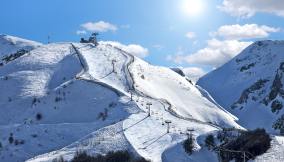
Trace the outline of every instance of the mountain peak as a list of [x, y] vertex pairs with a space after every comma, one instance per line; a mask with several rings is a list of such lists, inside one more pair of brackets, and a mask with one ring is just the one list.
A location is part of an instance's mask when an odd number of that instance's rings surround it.
[[244, 126], [251, 129], [259, 127], [263, 127], [272, 132], [276, 132], [273, 127], [274, 123], [284, 112], [283, 103], [284, 105], [284, 73], [282, 65], [284, 64], [284, 57], [283, 53], [284, 49], [284, 41], [279, 41], [266, 40], [255, 42], [244, 50], [232, 60], [201, 78], [197, 84], [205, 89], [224, 107], [239, 118], [239, 123]]

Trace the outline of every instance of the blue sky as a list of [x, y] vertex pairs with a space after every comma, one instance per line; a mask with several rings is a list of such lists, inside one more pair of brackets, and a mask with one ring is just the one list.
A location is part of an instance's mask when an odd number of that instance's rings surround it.
[[[236, 2], [233, 0], [194, 0], [197, 1], [202, 1], [202, 11], [197, 15], [193, 15], [187, 14], [181, 9], [184, 4], [191, 4], [183, 2], [191, 0], [79, 0], [1, 0], [0, 21], [1, 19], [0, 33], [12, 35], [46, 43], [49, 34], [52, 42], [69, 41], [77, 41], [83, 36], [87, 37], [87, 35], [79, 35], [75, 33], [79, 30], [91, 33], [81, 25], [89, 22], [95, 25], [99, 21], [113, 25], [116, 29], [111, 29], [101, 32], [100, 39], [106, 41], [115, 41], [124, 45], [135, 44], [140, 46], [148, 50], [147, 57], [143, 58], [153, 64], [167, 66], [177, 66], [201, 68], [205, 71], [209, 71], [214, 68], [219, 66], [234, 56], [243, 48], [247, 46], [252, 41], [264, 39], [283, 39], [284, 18], [283, 14], [284, 8], [277, 0], [272, 0], [268, 3], [263, 0], [251, 0], [251, 4], [243, 0]], [[188, 32], [193, 33], [191, 38], [185, 37]], [[232, 46], [238, 46], [238, 51], [236, 51], [226, 48], [236, 48]], [[246, 7], [248, 11], [240, 11], [237, 9]], [[226, 25], [225, 28], [218, 33], [218, 29]], [[225, 6], [221, 10], [220, 6]], [[224, 30], [229, 33], [224, 34]], [[225, 51], [220, 51], [223, 47]]]

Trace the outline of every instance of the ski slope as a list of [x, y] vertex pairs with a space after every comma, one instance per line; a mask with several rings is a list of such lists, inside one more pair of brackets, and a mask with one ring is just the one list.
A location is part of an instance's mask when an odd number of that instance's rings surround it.
[[[42, 45], [19, 57], [0, 68], [0, 96], [0, 111], [6, 113], [0, 113], [0, 130], [6, 133], [0, 134], [0, 141], [4, 149], [0, 151], [0, 160], [5, 161], [50, 161], [62, 155], [65, 159], [71, 159], [79, 149], [93, 155], [106, 153], [110, 151], [128, 150], [136, 156], [141, 156], [154, 162], [162, 162], [164, 153], [168, 148], [173, 148], [185, 139], [188, 128], [193, 130], [196, 137], [226, 127], [243, 128], [236, 123], [237, 119], [214, 101], [206, 91], [197, 86], [193, 85], [185, 78], [167, 68], [154, 66], [116, 47], [106, 44], [101, 44], [96, 47], [91, 44], [69, 43], [55, 43], [46, 45]], [[10, 135], [16, 140], [25, 141], [20, 144], [8, 143]], [[167, 130], [166, 119], [171, 121], [169, 134]], [[151, 102], [150, 117], [148, 106]], [[197, 148], [200, 143], [196, 142]]]
[[218, 125], [229, 126], [233, 126], [238, 127], [234, 122], [237, 118], [220, 108], [218, 106], [211, 102], [204, 96], [202, 94], [197, 87], [193, 85], [187, 80], [171, 70], [167, 68], [163, 67], [152, 66], [145, 62], [136, 59], [131, 68], [134, 79], [136, 89], [145, 94], [155, 99], [159, 99], [167, 102], [171, 104], [170, 110], [179, 116], [185, 119], [193, 119]]
[[[168, 148], [182, 141], [186, 138], [185, 132], [190, 128], [195, 129], [197, 136], [204, 133], [220, 129], [221, 125], [231, 127], [241, 127], [235, 123], [236, 118], [209, 101], [206, 97], [201, 94], [197, 88], [193, 86], [184, 78], [179, 77], [179, 75], [166, 68], [152, 66], [137, 58], [115, 47], [103, 44], [96, 47], [90, 44], [73, 44], [73, 47], [79, 58], [84, 70], [80, 74], [80, 79], [86, 80], [104, 85], [110, 89], [114, 89], [119, 94], [130, 97], [132, 93], [133, 100], [131, 103], [135, 104], [141, 111], [131, 115], [122, 122], [122, 130], [114, 133], [113, 135], [122, 134], [130, 145], [127, 149], [132, 150], [147, 159], [157, 162], [161, 161], [162, 153]], [[157, 86], [157, 88], [163, 88], [171, 84], [173, 86], [169, 88], [179, 88], [187, 92], [190, 88], [194, 90], [180, 95], [195, 96], [192, 101], [201, 103], [205, 102], [203, 107], [208, 107], [207, 111], [212, 111], [211, 117], [203, 111], [200, 106], [195, 109], [187, 110], [193, 112], [199, 110], [200, 112], [190, 115], [183, 114], [186, 108], [181, 106], [181, 112], [171, 109], [171, 107], [180, 107], [181, 101], [170, 100], [174, 103], [167, 100], [166, 96], [156, 96], [143, 89], [139, 89], [139, 87], [146, 87]], [[48, 153], [29, 160], [32, 161], [42, 161], [40, 160], [50, 161], [55, 158], [61, 156], [68, 159], [73, 156], [78, 149], [86, 151], [91, 154], [105, 153], [111, 149], [100, 152], [93, 150], [99, 150], [97, 146], [92, 144], [93, 139], [87, 137], [80, 141], [87, 141], [83, 147], [79, 147], [78, 141], [68, 146], [54, 152]], [[144, 76], [152, 75], [161, 78], [159, 69], [162, 69], [166, 78], [159, 83], [162, 84], [168, 79], [169, 84], [165, 84], [164, 87], [160, 87], [152, 82], [147, 85], [139, 80], [143, 68], [153, 72], [151, 74], [143, 73]], [[165, 120], [171, 120], [172, 124], [170, 129], [172, 133], [166, 133], [167, 128], [165, 124]], [[147, 103], [152, 103], [151, 116], [148, 116]], [[185, 85], [181, 86], [178, 79]], [[174, 91], [168, 91], [167, 93], [174, 93]], [[171, 79], [175, 81], [172, 84], [170, 81]], [[115, 127], [115, 124], [110, 127]], [[112, 141], [115, 143], [118, 141]], [[156, 81], [159, 82], [158, 78]]]
[[219, 162], [218, 159], [217, 154], [215, 154], [215, 152], [210, 151], [206, 148], [197, 148], [190, 157], [188, 155], [184, 150], [184, 149], [181, 142], [173, 147], [170, 148], [164, 152], [162, 157], [163, 161], [164, 162], [171, 162], [175, 161], [182, 162], [186, 162], [190, 161], [195, 162]]
[[[60, 43], [41, 46], [5, 65], [0, 70], [0, 89], [2, 90], [0, 96], [0, 116], [0, 129], [2, 133], [0, 135], [0, 141], [2, 146], [0, 158], [3, 161], [22, 161], [28, 159], [37, 155], [61, 148], [74, 142], [86, 135], [94, 131], [117, 122], [125, 118], [130, 114], [139, 111], [132, 103], [129, 103], [127, 98], [119, 95], [114, 91], [100, 84], [79, 78], [83, 68], [76, 53], [75, 54], [70, 43]], [[23, 140], [24, 144], [18, 145], [10, 144], [8, 140], [11, 133], [15, 140]], [[106, 113], [108, 117], [105, 119], [98, 115]], [[39, 113], [42, 119], [36, 118]]]
[[110, 150], [114, 151], [123, 150], [127, 150], [132, 153], [136, 156], [139, 156], [138, 155], [129, 143], [125, 137], [122, 131], [122, 122], [119, 122], [115, 124], [107, 127], [104, 127], [100, 129], [85, 136], [79, 140], [59, 150], [38, 156], [29, 160], [26, 161], [29, 162], [37, 162], [50, 161], [57, 158], [61, 156], [63, 156], [65, 160], [70, 160], [73, 158], [77, 151], [83, 150], [87, 152], [92, 155], [103, 154], [109, 151]]

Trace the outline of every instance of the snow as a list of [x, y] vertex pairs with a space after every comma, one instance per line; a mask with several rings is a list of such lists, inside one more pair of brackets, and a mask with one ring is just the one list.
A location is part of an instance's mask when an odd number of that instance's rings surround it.
[[[91, 44], [69, 43], [54, 43], [38, 47], [26, 54], [14, 60], [0, 68], [0, 111], [6, 113], [0, 113], [0, 130], [6, 133], [0, 135], [1, 142], [6, 151], [1, 152], [0, 158], [6, 161], [50, 161], [62, 155], [65, 159], [71, 159], [78, 150], [85, 151], [91, 155], [104, 154], [110, 151], [121, 150], [128, 150], [136, 156], [142, 156], [155, 162], [161, 162], [165, 151], [179, 145], [186, 137], [187, 129], [193, 129], [196, 137], [203, 135], [209, 132], [218, 130], [224, 127], [243, 128], [234, 121], [238, 119], [225, 110], [203, 89], [190, 83], [183, 77], [168, 68], [153, 66], [130, 54], [110, 45], [102, 44], [96, 47]], [[11, 132], [15, 138], [25, 140], [25, 144], [19, 145], [8, 144], [8, 139]], [[171, 120], [170, 133], [166, 133], [167, 127], [164, 120]], [[147, 103], [151, 103], [150, 117], [148, 114]], [[35, 117], [41, 113], [41, 120]], [[36, 138], [32, 136], [31, 132], [37, 134]], [[132, 95], [133, 101], [129, 100]], [[197, 159], [201, 155], [196, 155]]]
[[1, 34], [0, 35], [0, 58], [2, 58], [2, 56], [12, 54], [16, 52], [21, 49], [24, 49], [29, 51], [42, 45], [41, 43], [36, 42], [20, 38], [12, 36]]
[[123, 70], [125, 67], [127, 60], [128, 62], [128, 57], [122, 54], [122, 52], [108, 45], [102, 45], [95, 48], [91, 45], [82, 45], [78, 44], [77, 47], [79, 50], [81, 54], [86, 66], [86, 70], [88, 74], [91, 78], [89, 79], [95, 79], [110, 85], [116, 89], [125, 93], [127, 90], [128, 86], [126, 75], [124, 71]]
[[[70, 43], [56, 43], [42, 46], [21, 57], [11, 62], [0, 69], [0, 85], [1, 89], [0, 100], [0, 111], [6, 113], [0, 113], [0, 126], [1, 132], [0, 141], [5, 149], [1, 151], [0, 159], [6, 159], [3, 161], [22, 161], [33, 157], [36, 155], [59, 149], [76, 141], [88, 134], [125, 118], [130, 114], [135, 113], [139, 111], [132, 103], [128, 103], [128, 99], [122, 96], [118, 96], [117, 93], [99, 84], [91, 82], [87, 80], [77, 78], [83, 69], [81, 65], [78, 57], [74, 52]], [[8, 144], [9, 133], [13, 133], [14, 138], [26, 141], [23, 145]], [[99, 114], [104, 112], [108, 111], [106, 120], [99, 119]], [[36, 114], [41, 114], [43, 119], [39, 120], [36, 119]], [[37, 134], [36, 138], [32, 137], [31, 134]]]
[[153, 66], [141, 61], [137, 60], [132, 64], [131, 72], [134, 76], [135, 80], [134, 80], [138, 90], [149, 96], [153, 98], [167, 100], [172, 106], [172, 110], [182, 117], [190, 119], [195, 119], [204, 122], [209, 122], [217, 125], [230, 126], [238, 127], [235, 123], [236, 118], [221, 109], [202, 95], [198, 88], [193, 85], [184, 78], [168, 68], [162, 67]]
[[256, 162], [280, 162], [284, 161], [284, 153], [283, 155], [284, 149], [284, 137], [282, 136], [275, 136], [272, 138], [271, 147], [266, 153], [257, 157], [256, 158], [256, 159], [252, 161]]
[[175, 147], [170, 148], [163, 153], [163, 162], [170, 162], [175, 161], [182, 162], [186, 162], [190, 161], [195, 162], [209, 162], [207, 161], [214, 162], [218, 162], [218, 158], [216, 154], [215, 153], [210, 151], [206, 148], [200, 148], [194, 151], [192, 155], [190, 156], [185, 152], [181, 143], [178, 143], [180, 144], [173, 146]]
[[70, 160], [71, 160], [78, 151], [83, 150], [90, 154], [94, 155], [99, 154], [104, 154], [110, 150], [116, 151], [123, 150], [127, 150], [131, 152], [135, 155], [138, 156], [134, 149], [131, 146], [121, 131], [122, 129], [122, 124], [123, 123], [119, 122], [115, 124], [98, 130], [98, 131], [91, 133], [90, 134], [75, 142], [70, 145], [63, 148], [59, 150], [38, 156], [27, 161], [28, 162], [37, 162], [50, 161], [53, 159], [59, 158], [61, 156], [65, 158], [63, 159]]
[[[3, 147], [1, 150], [0, 161], [6, 162], [23, 161], [37, 155], [57, 149], [61, 148], [79, 139], [94, 130], [98, 129], [98, 123], [61, 123], [59, 124], [39, 124], [27, 125], [21, 124], [17, 125], [3, 126], [0, 127], [1, 134], [0, 136]], [[10, 133], [13, 133], [14, 138], [20, 140], [24, 140], [24, 144], [15, 146], [14, 144], [9, 144], [7, 139], [10, 135]]]
[[[190, 120], [181, 119], [180, 117], [174, 116], [170, 112], [166, 111], [167, 107], [166, 103], [140, 94], [146, 93], [144, 92], [134, 92], [134, 99], [139, 108], [146, 112], [147, 112], [146, 105], [147, 102], [152, 102], [153, 106], [151, 117], [147, 117], [147, 113], [142, 113], [134, 114], [129, 117], [123, 123], [124, 134], [129, 142], [141, 156], [154, 161], [161, 161], [161, 156], [164, 150], [173, 145], [185, 139], [185, 135], [179, 136], [178, 134], [182, 132], [186, 132], [187, 129], [191, 127], [195, 129], [197, 133], [203, 133], [209, 131], [216, 130], [216, 127], [212, 127], [209, 123], [203, 122], [197, 123], [193, 118]], [[87, 79], [107, 84], [118, 90], [128, 96], [129, 96], [129, 90], [134, 86], [130, 85], [133, 82], [126, 73], [125, 65], [132, 61], [132, 56], [122, 51], [107, 45], [100, 45], [94, 49], [91, 45], [74, 44], [75, 48], [77, 49], [85, 69], [81, 77]], [[164, 122], [167, 119], [172, 120], [175, 133], [171, 135], [166, 134]], [[239, 126], [234, 123], [235, 118], [228, 114], [228, 123], [224, 122], [228, 126]], [[136, 58], [132, 64], [141, 64], [147, 69], [149, 65], [141, 61]], [[63, 150], [60, 154], [68, 158], [70, 155], [70, 151]], [[200, 102], [207, 101], [207, 104], [211, 103], [199, 93], [201, 100]], [[166, 72], [172, 74], [173, 78], [178, 76], [177, 74], [168, 69]], [[131, 70], [132, 77], [136, 79], [141, 77], [136, 75]], [[182, 78], [181, 78], [187, 86], [193, 86], [183, 78]], [[114, 66], [112, 64], [113, 60], [117, 60]], [[132, 69], [136, 68], [134, 65], [129, 68]], [[213, 109], [219, 109], [216, 105]], [[156, 75], [155, 70], [152, 75]], [[219, 111], [226, 114], [223, 110]], [[100, 63], [104, 61], [104, 65]], [[119, 63], [123, 61], [123, 65]], [[136, 134], [139, 130], [140, 134]], [[75, 152], [71, 151], [71, 155]], [[197, 88], [194, 90], [198, 92]], [[143, 83], [138, 83], [142, 85]]]
[[[253, 44], [247, 48], [237, 56], [221, 67], [202, 77], [197, 83], [199, 85], [210, 93], [216, 101], [220, 105], [239, 118], [238, 123], [248, 129], [254, 129], [258, 127], [264, 127], [268, 131], [272, 133], [277, 133], [272, 127], [274, 121], [280, 117], [284, 113], [283, 109], [276, 113], [271, 112], [271, 102], [266, 106], [262, 101], [269, 95], [276, 73], [284, 59], [282, 54], [284, 50], [284, 41], [260, 41]], [[267, 79], [268, 80], [261, 89], [249, 93], [247, 101], [241, 104], [237, 104], [237, 108], [233, 109], [231, 107], [234, 103], [238, 101], [245, 89], [250, 87], [261, 79]], [[273, 101], [278, 100], [283, 103], [283, 98], [279, 96]], [[283, 84], [283, 77], [282, 82]]]
[[[147, 117], [147, 113], [131, 115], [128, 119], [124, 121], [124, 128], [126, 128], [125, 133], [126, 137], [139, 154], [147, 159], [151, 159], [153, 162], [157, 162], [161, 161], [162, 153], [168, 148], [182, 141], [187, 137], [186, 135], [187, 129], [194, 129], [197, 136], [206, 132], [217, 130], [217, 129], [211, 126], [189, 121], [184, 120], [174, 117], [168, 113], [164, 112], [163, 111], [162, 118], [158, 118], [161, 117], [158, 110], [153, 112], [153, 114], [151, 117]], [[167, 133], [167, 127], [165, 123], [164, 124], [165, 120], [171, 120], [173, 124], [170, 124], [170, 133]]]

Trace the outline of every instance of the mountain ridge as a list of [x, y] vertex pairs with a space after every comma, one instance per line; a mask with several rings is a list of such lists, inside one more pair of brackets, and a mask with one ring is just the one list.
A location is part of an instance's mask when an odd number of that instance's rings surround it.
[[[194, 128], [197, 136], [213, 131], [219, 130], [223, 127], [232, 127], [243, 128], [234, 121], [238, 119], [210, 100], [210, 95], [201, 90], [186, 79], [168, 68], [150, 65], [142, 60], [113, 46], [102, 44], [96, 46], [92, 44], [70, 43], [53, 43], [45, 45], [40, 45], [3, 65], [0, 69], [0, 87], [7, 92], [0, 95], [1, 111], [6, 113], [0, 121], [1, 125], [0, 129], [6, 134], [0, 135], [2, 139], [12, 138], [26, 142], [20, 145], [13, 145], [7, 140], [0, 141], [6, 149], [0, 158], [9, 161], [23, 160], [38, 161], [51, 161], [61, 155], [66, 159], [71, 159], [79, 148], [94, 155], [127, 148], [137, 156], [141, 156], [156, 162], [161, 162], [164, 151], [185, 139], [187, 129]], [[108, 138], [101, 139], [101, 144], [95, 143], [98, 139], [90, 134], [100, 134]], [[167, 129], [165, 124], [165, 120], [171, 120], [171, 133], [166, 133]], [[151, 111], [149, 112], [148, 103], [151, 103]], [[117, 138], [122, 140], [113, 141]]]
[[[251, 45], [230, 61], [219, 68], [202, 77], [197, 83], [199, 85], [207, 90], [217, 101], [219, 103], [229, 111], [240, 118], [241, 125], [247, 126], [252, 129], [258, 127], [263, 127], [272, 132], [276, 132], [278, 131], [273, 129], [273, 125], [278, 118], [284, 113], [282, 108], [283, 102], [282, 92], [283, 86], [282, 67], [284, 60], [284, 55], [282, 54], [284, 50], [284, 41], [276, 41], [267, 40], [263, 41], [257, 41]], [[258, 117], [253, 117], [252, 115], [256, 115]], [[252, 122], [255, 122], [255, 125], [251, 124]]]

